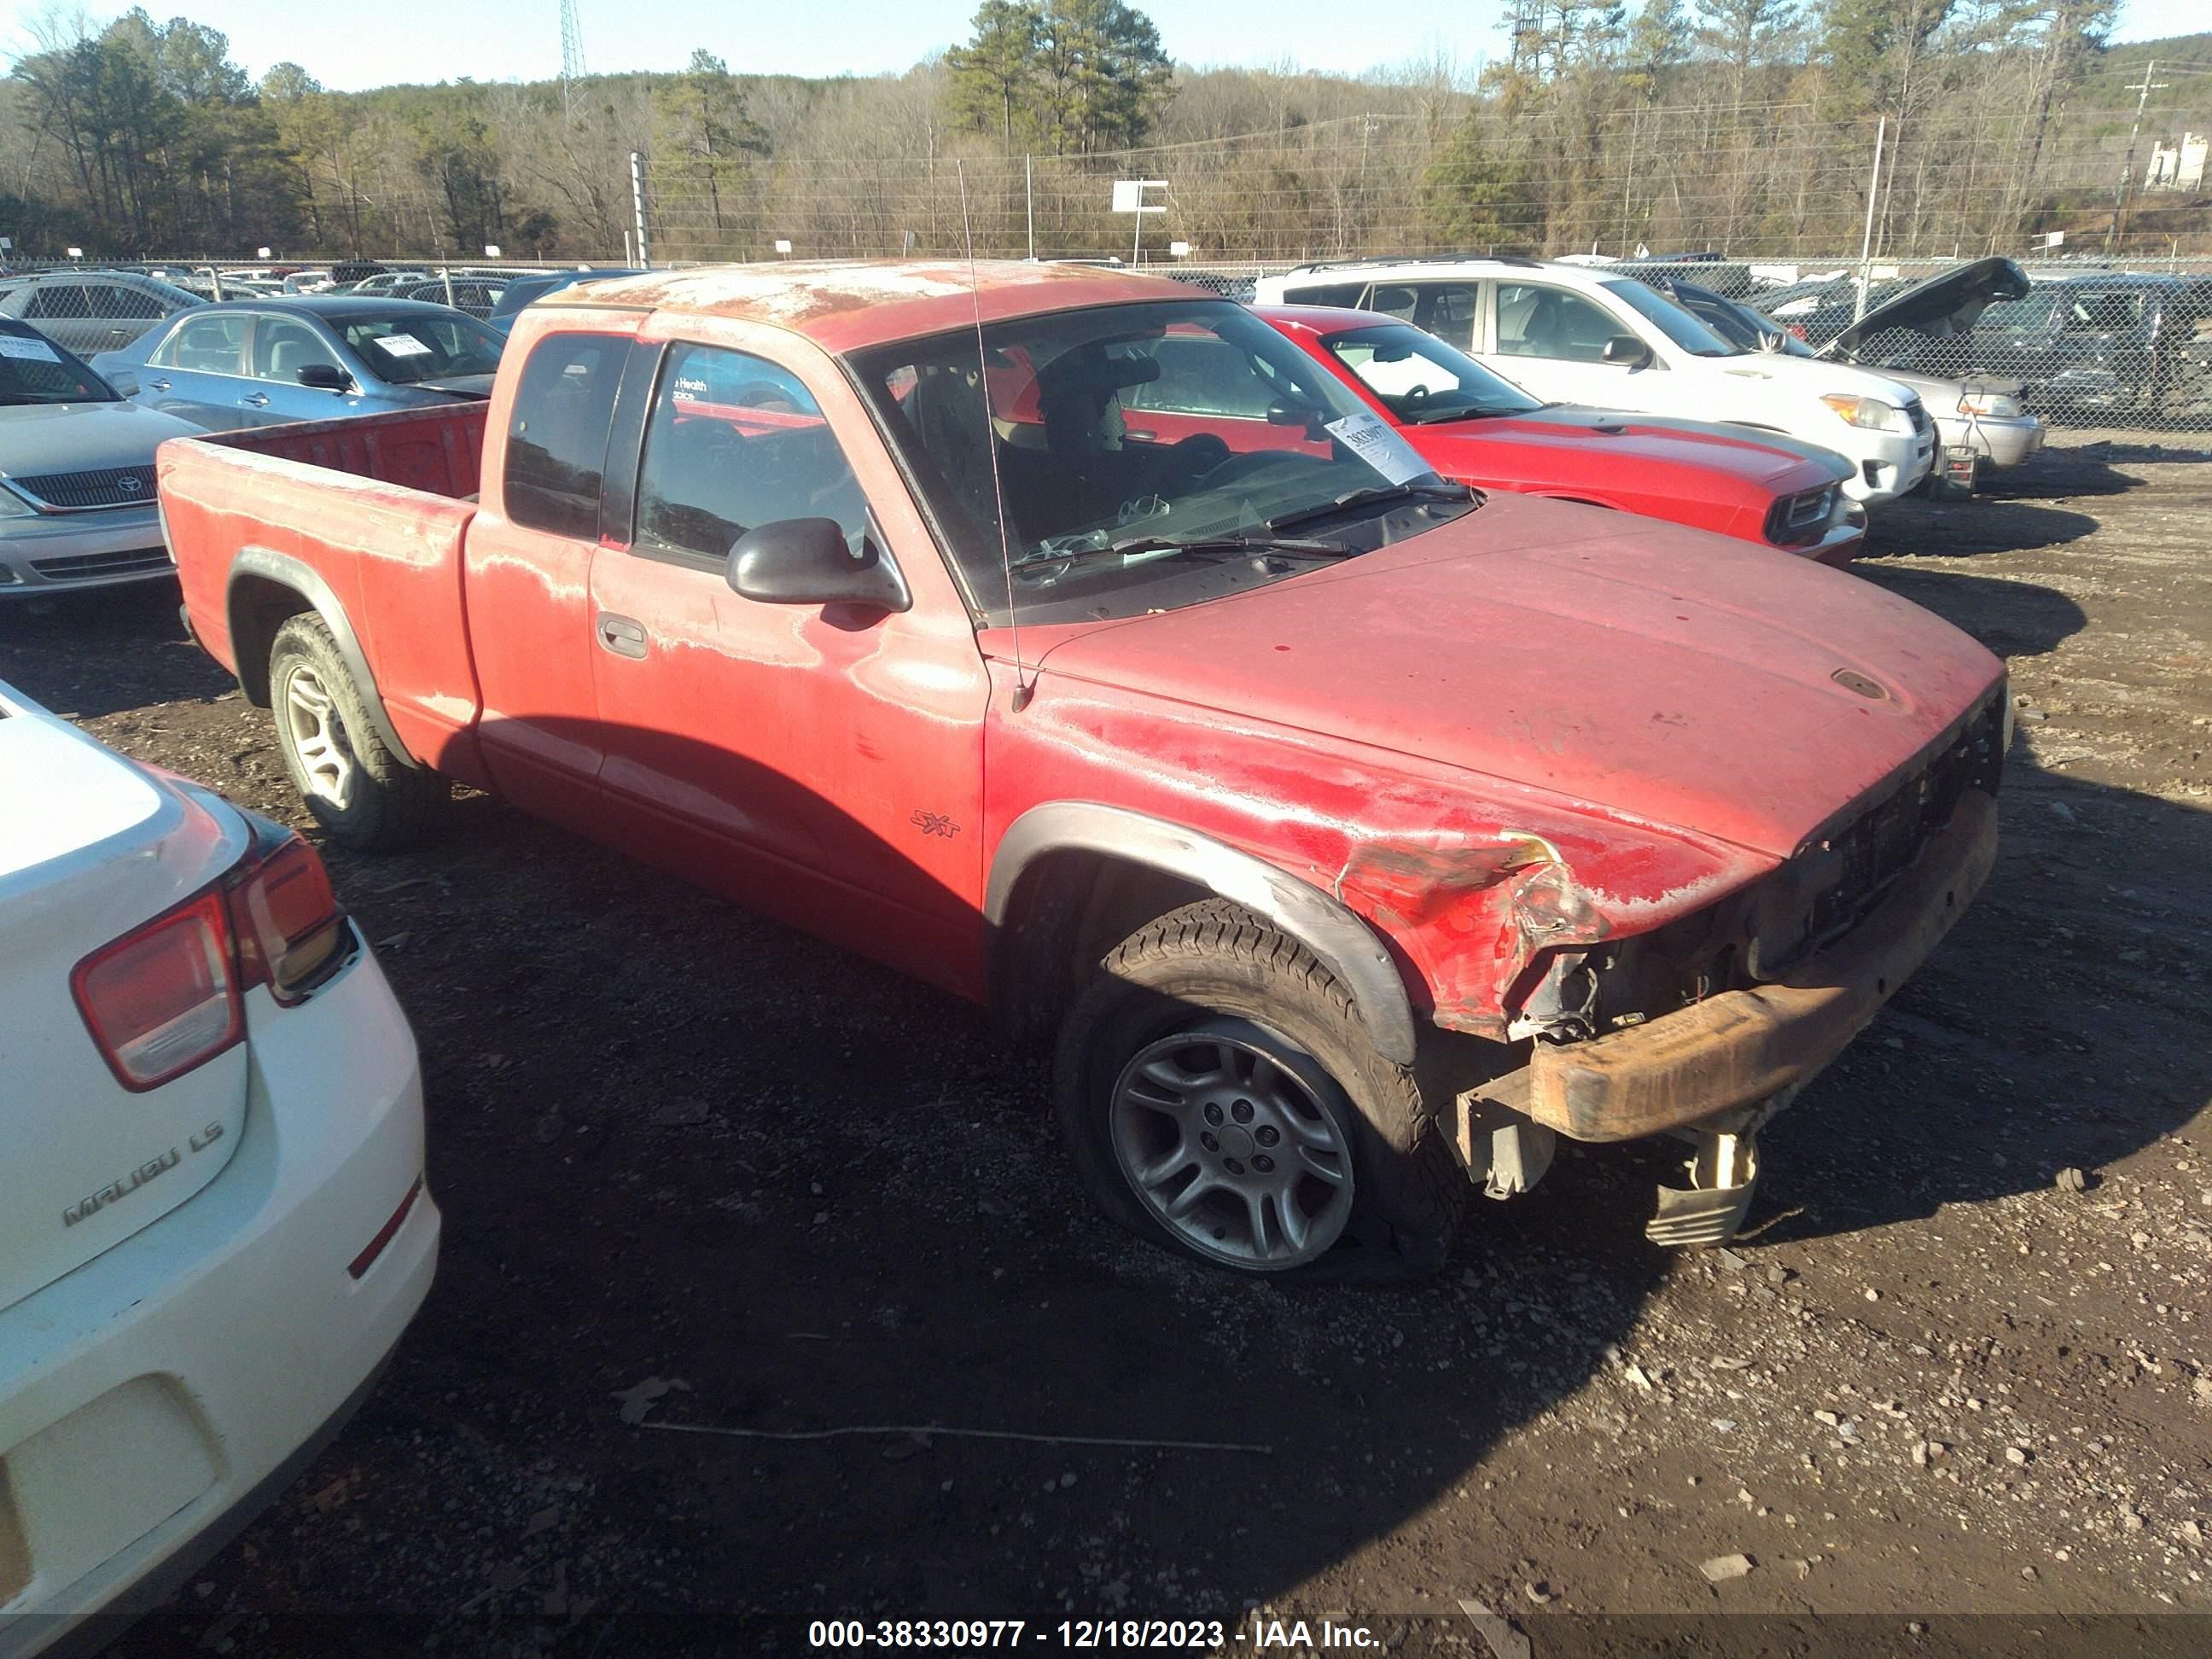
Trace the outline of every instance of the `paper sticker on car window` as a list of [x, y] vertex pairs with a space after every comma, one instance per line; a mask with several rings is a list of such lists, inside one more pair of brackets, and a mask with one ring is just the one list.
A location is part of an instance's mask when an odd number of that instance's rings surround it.
[[1431, 471], [1431, 466], [1398, 434], [1373, 413], [1363, 411], [1326, 423], [1326, 429], [1393, 484], [1402, 483]]
[[404, 357], [430, 354], [431, 348], [411, 334], [397, 333], [376, 337], [374, 343], [385, 351], [395, 356]]
[[0, 333], [0, 357], [52, 362], [58, 362], [60, 359], [55, 349], [44, 340]]

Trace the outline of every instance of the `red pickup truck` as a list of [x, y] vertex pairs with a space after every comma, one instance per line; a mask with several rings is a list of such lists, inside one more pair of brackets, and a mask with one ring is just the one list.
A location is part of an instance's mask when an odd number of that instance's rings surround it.
[[[1662, 1188], [1652, 1236], [1674, 1243], [1726, 1237], [1749, 1198], [1758, 1127], [1849, 1041], [1956, 920], [1990, 870], [2008, 712], [2002, 665], [1948, 623], [1868, 582], [1741, 542], [1597, 508], [1448, 483], [1335, 377], [1246, 309], [1169, 282], [1065, 266], [787, 265], [668, 273], [574, 286], [520, 314], [489, 404], [168, 442], [158, 489], [194, 634], [273, 714], [294, 780], [334, 839], [376, 849], [421, 833], [457, 778], [1002, 1012], [1014, 1035], [1052, 1045], [1054, 1105], [1078, 1173], [1106, 1212], [1145, 1236], [1234, 1270], [1312, 1274], [1434, 1269], [1468, 1190], [1522, 1191], [1542, 1175], [1557, 1134], [1599, 1142], [1672, 1133], [1692, 1146], [1689, 1185]], [[1222, 391], [1310, 442], [1255, 449], [1231, 427], [1145, 441], [1124, 410], [1174, 367], [1169, 334], [1226, 342], [1206, 370], [1249, 377]], [[1006, 377], [1035, 379], [1038, 419], [1016, 422], [994, 406]]]

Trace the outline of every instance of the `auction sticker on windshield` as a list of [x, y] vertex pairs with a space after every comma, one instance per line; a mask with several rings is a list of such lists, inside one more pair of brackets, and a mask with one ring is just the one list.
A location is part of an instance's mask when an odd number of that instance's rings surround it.
[[45, 341], [0, 333], [0, 357], [57, 362], [61, 361], [54, 348]]
[[1325, 429], [1382, 475], [1388, 483], [1397, 485], [1428, 473], [1433, 469], [1410, 444], [1376, 416], [1363, 410], [1325, 424]]
[[403, 357], [430, 354], [431, 348], [410, 334], [398, 333], [376, 337], [374, 343], [384, 350], [392, 356]]

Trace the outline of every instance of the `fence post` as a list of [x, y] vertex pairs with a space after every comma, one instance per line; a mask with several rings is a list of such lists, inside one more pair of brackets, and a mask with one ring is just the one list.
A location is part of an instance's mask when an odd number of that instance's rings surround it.
[[643, 161], [640, 152], [632, 151], [629, 157], [632, 185], [637, 261], [640, 266], [650, 269], [652, 264], [647, 246], [644, 189]]
[[1036, 257], [1033, 172], [1033, 155], [1024, 154], [1024, 183], [1027, 228], [1027, 252], [1030, 259], [1034, 260]]
[[1869, 181], [1869, 198], [1863, 241], [1861, 265], [1854, 313], [1854, 322], [1864, 316], [1870, 272], [1871, 237], [1881, 176], [1881, 167], [1887, 121], [1886, 113], [1878, 125], [1877, 146]]

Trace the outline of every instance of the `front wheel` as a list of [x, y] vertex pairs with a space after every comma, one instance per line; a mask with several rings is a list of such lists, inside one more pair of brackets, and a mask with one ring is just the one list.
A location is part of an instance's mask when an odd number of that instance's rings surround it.
[[1348, 994], [1304, 946], [1234, 904], [1207, 900], [1158, 919], [1109, 952], [1070, 1011], [1055, 1053], [1055, 1112], [1079, 1175], [1104, 1212], [1141, 1237], [1217, 1266], [1244, 1273], [1313, 1278], [1411, 1278], [1442, 1267], [1468, 1187], [1407, 1071], [1376, 1054]]
[[272, 641], [270, 663], [270, 703], [288, 772], [312, 815], [333, 840], [357, 852], [396, 851], [422, 838], [451, 791], [443, 776], [404, 763], [380, 739], [367, 711], [367, 703], [321, 618], [304, 613], [284, 621]]

